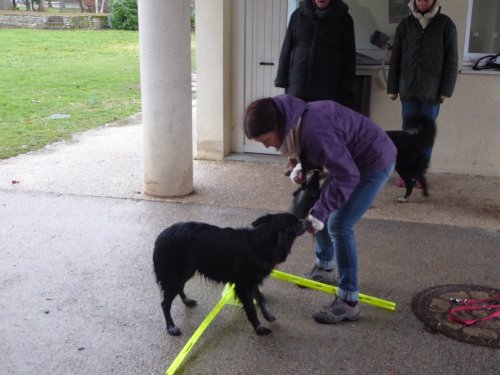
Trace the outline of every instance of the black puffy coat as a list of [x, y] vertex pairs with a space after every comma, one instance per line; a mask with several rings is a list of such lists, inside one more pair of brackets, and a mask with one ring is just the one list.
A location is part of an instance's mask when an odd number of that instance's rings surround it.
[[325, 99], [334, 100], [347, 105], [351, 99], [356, 56], [353, 19], [348, 12], [348, 7], [342, 0], [332, 0], [329, 7], [324, 10], [316, 9], [312, 0], [305, 0], [300, 3], [298, 8], [292, 13], [282, 47], [279, 62], [275, 86], [285, 88], [287, 94], [307, 100], [321, 100]]

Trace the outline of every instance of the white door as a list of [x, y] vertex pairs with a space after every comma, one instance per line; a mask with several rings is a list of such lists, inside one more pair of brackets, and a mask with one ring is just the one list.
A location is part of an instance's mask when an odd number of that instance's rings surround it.
[[[283, 89], [275, 88], [274, 84], [281, 47], [285, 35], [287, 24], [288, 0], [246, 0], [246, 9], [245, 56], [245, 107], [253, 101], [260, 98], [278, 95], [283, 93]], [[277, 154], [277, 151], [271, 148], [267, 149], [260, 143], [244, 138], [244, 152], [250, 152], [272, 154]]]

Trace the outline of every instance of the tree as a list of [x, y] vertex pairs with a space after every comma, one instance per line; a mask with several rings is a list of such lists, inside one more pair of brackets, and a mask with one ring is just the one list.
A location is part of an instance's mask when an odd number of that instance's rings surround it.
[[111, 14], [110, 21], [112, 29], [131, 30], [138, 30], [138, 11], [137, 0], [110, 0]]

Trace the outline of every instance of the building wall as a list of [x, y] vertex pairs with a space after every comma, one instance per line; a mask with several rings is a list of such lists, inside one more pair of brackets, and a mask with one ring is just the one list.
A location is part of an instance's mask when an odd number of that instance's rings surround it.
[[196, 34], [197, 56], [197, 105], [196, 114], [197, 140], [195, 157], [199, 159], [221, 160], [231, 151], [230, 142], [231, 132], [229, 118], [232, 109], [230, 93], [231, 68], [230, 61], [232, 48], [229, 28], [231, 24], [231, 7], [230, 0], [214, 0], [196, 2]]

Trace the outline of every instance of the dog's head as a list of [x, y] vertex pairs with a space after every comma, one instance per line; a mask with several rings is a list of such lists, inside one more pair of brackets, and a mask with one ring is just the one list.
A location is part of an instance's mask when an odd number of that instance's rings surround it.
[[277, 249], [277, 253], [272, 255], [276, 256], [275, 263], [280, 263], [285, 261], [290, 251], [295, 239], [306, 231], [307, 227], [307, 221], [298, 218], [294, 215], [289, 213], [280, 213], [278, 214], [268, 214], [255, 220], [252, 224], [261, 234], [266, 243]]

